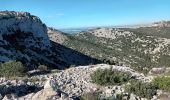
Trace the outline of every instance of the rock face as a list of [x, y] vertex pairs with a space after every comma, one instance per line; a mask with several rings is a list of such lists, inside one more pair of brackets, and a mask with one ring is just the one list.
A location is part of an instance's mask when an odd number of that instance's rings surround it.
[[57, 66], [56, 61], [58, 61], [56, 57], [55, 61], [54, 59], [56, 55], [52, 52], [51, 47], [52, 47], [49, 39], [47, 33], [47, 28], [45, 24], [43, 24], [39, 18], [30, 14], [31, 13], [23, 12], [3, 11], [1, 12], [0, 13], [0, 58], [0, 62], [5, 62], [11, 60], [18, 60], [25, 64], [26, 66], [30, 66], [34, 67], [36, 66], [36, 62], [47, 65]]
[[82, 54], [73, 50], [60, 45], [64, 40], [66, 38], [67, 38], [63, 33], [56, 30], [52, 28], [47, 28], [45, 24], [43, 24], [39, 18], [26, 12], [3, 11], [2, 11], [0, 13], [0, 62], [4, 62], [12, 60], [15, 60], [20, 61], [30, 70], [34, 69], [38, 67], [38, 65], [46, 65], [48, 66], [62, 69], [71, 65], [87, 65], [91, 63], [95, 62], [95, 60], [93, 60], [89, 57]]
[[[0, 36], [2, 40], [6, 40], [6, 42], [10, 42], [9, 41], [5, 39], [7, 38], [11, 35], [17, 35], [17, 34], [24, 39], [26, 39], [22, 41], [24, 42], [26, 46], [31, 47], [29, 46], [37, 47], [42, 49], [50, 47], [51, 45], [47, 35], [47, 29], [45, 24], [43, 24], [39, 18], [30, 14], [31, 13], [23, 12], [0, 12], [0, 25], [1, 23], [0, 30], [1, 30], [0, 33], [1, 36]], [[31, 37], [34, 37], [34, 39], [29, 38]], [[15, 40], [17, 41], [18, 40], [14, 38], [14, 39]], [[38, 44], [39, 41], [40, 44]], [[35, 41], [36, 43], [34, 43]]]

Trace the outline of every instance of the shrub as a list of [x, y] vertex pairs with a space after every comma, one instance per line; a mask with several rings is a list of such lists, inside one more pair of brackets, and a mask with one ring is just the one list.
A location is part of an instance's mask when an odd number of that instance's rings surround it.
[[39, 65], [38, 68], [40, 71], [44, 72], [48, 71], [48, 70], [47, 66], [43, 65]]
[[76, 65], [70, 65], [70, 68], [72, 68], [76, 67]]
[[123, 94], [117, 94], [116, 96], [116, 100], [123, 100]]
[[150, 83], [145, 83], [141, 81], [134, 80], [130, 82], [130, 85], [126, 85], [125, 88], [125, 90], [126, 92], [136, 94], [136, 95], [144, 98], [148, 98], [149, 99], [153, 97], [154, 94], [155, 96], [157, 88], [154, 84]]
[[25, 75], [24, 71], [25, 73], [25, 68], [21, 62], [15, 61], [8, 61], [10, 62], [1, 63], [0, 66], [0, 76], [3, 77], [10, 77], [21, 76]]
[[34, 83], [36, 83], [36, 82], [41, 80], [37, 77], [33, 77], [33, 79], [32, 77], [30, 81]]
[[91, 92], [93, 93], [89, 93], [83, 94], [80, 98], [80, 100], [100, 100], [100, 95], [101, 94], [97, 93], [93, 92], [95, 93]]
[[92, 82], [100, 85], [113, 85], [122, 84], [129, 81], [130, 79], [130, 74], [124, 72], [112, 71], [112, 69], [99, 69], [97, 70], [93, 73], [91, 75]]
[[52, 71], [51, 69], [51, 73], [59, 73], [61, 71], [57, 69], [53, 69]]
[[161, 90], [163, 90], [167, 92], [170, 92], [170, 77], [167, 77], [163, 76], [161, 77], [157, 77], [153, 80], [153, 84], [159, 88]]

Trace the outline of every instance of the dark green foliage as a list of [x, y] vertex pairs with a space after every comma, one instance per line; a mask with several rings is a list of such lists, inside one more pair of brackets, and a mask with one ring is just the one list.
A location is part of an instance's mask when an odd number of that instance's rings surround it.
[[[147, 75], [148, 70], [154, 67], [159, 67], [161, 66], [170, 67], [170, 56], [168, 56], [168, 52], [170, 51], [170, 45], [165, 46], [167, 47], [162, 48], [161, 52], [155, 53], [157, 54], [153, 54], [149, 51], [154, 51], [154, 49], [161, 43], [157, 40], [159, 37], [163, 37], [168, 36], [170, 28], [164, 28], [157, 32], [157, 29], [153, 28], [149, 28], [145, 27], [147, 28], [127, 29], [119, 29], [121, 30], [130, 31], [134, 32], [134, 34], [130, 36], [118, 36], [114, 39], [112, 39], [101, 37], [97, 37], [92, 34], [93, 33], [87, 32], [83, 32], [83, 34], [79, 34], [74, 36], [69, 36], [67, 40], [63, 43], [65, 46], [73, 49], [89, 56], [100, 60], [108, 64], [113, 64], [120, 65], [120, 63], [126, 65], [126, 66], [130, 66], [137, 70], [141, 72], [145, 72]], [[145, 67], [149, 69], [147, 70], [142, 68], [144, 68]], [[156, 59], [155, 55], [159, 57]], [[104, 33], [102, 34], [106, 34], [108, 33]], [[117, 59], [113, 59], [113, 57], [115, 58]], [[153, 33], [158, 32], [155, 34]], [[155, 61], [152, 60], [155, 59]]]
[[144, 98], [148, 98], [148, 99], [152, 98], [152, 96], [156, 94], [156, 90], [158, 89], [157, 86], [153, 85], [155, 84], [149, 83], [145, 83], [141, 81], [134, 80], [130, 82], [130, 85], [127, 85], [125, 88], [125, 90], [126, 92], [136, 94], [136, 95]]
[[123, 96], [125, 95], [121, 94], [117, 94], [116, 97], [116, 99], [114, 96], [110, 97], [106, 97], [100, 94], [102, 93], [98, 92], [91, 92], [89, 93], [83, 94], [80, 98], [80, 100], [123, 100]]
[[10, 77], [21, 76], [25, 75], [24, 70], [25, 72], [25, 67], [23, 66], [21, 62], [13, 61], [8, 61], [10, 62], [1, 63], [0, 66], [0, 77]]
[[170, 77], [158, 77], [153, 80], [153, 84], [159, 88], [161, 90], [163, 90], [167, 92], [170, 92]]
[[43, 65], [39, 65], [38, 68], [39, 70], [43, 72], [48, 71], [48, 70], [47, 66]]
[[136, 33], [141, 33], [145, 35], [155, 36], [165, 38], [170, 38], [169, 32], [170, 34], [170, 28], [168, 27], [159, 27], [161, 28], [155, 27], [139, 27], [141, 28], [131, 29], [133, 28], [129, 29], [125, 29]]
[[100, 96], [99, 93], [85, 93], [87, 94], [83, 94], [80, 98], [80, 100], [100, 100]]
[[164, 77], [157, 77], [150, 83], [145, 83], [141, 81], [134, 80], [130, 82], [130, 85], [128, 85], [125, 87], [125, 91], [129, 93], [133, 93], [137, 95], [137, 96], [144, 97], [150, 99], [151, 99], [153, 95], [155, 95], [157, 90], [159, 89], [160, 90], [164, 90], [166, 92], [170, 92], [170, 77], [166, 77], [162, 76]]
[[118, 94], [117, 93], [116, 98], [115, 100], [122, 100], [123, 98], [123, 94]]
[[91, 75], [92, 82], [100, 85], [109, 85], [122, 84], [129, 81], [130, 79], [130, 74], [122, 72], [121, 73], [117, 71], [113, 71], [110, 69], [99, 69], [97, 70], [93, 73]]

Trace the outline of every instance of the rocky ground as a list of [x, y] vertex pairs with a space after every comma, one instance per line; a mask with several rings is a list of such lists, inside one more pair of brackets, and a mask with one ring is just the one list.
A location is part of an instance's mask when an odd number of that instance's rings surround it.
[[[82, 66], [67, 69], [65, 70], [60, 71], [56, 73], [52, 73], [44, 75], [38, 75], [30, 77], [20, 79], [10, 80], [3, 78], [0, 79], [0, 85], [2, 86], [3, 85], [7, 87], [2, 89], [1, 90], [1, 98], [3, 98], [3, 100], [9, 100], [9, 98], [13, 98], [14, 99], [19, 98], [19, 100], [35, 100], [40, 98], [43, 100], [49, 98], [53, 98], [54, 100], [59, 99], [65, 100], [67, 98], [68, 100], [71, 99], [75, 100], [74, 99], [82, 95], [83, 94], [91, 92], [101, 91], [103, 95], [107, 97], [111, 96], [115, 96], [117, 94], [124, 93], [124, 89], [123, 86], [99, 86], [91, 82], [90, 74], [94, 72], [96, 69], [101, 68], [101, 69], [110, 68], [114, 71], [114, 70], [123, 72], [127, 72], [131, 74], [134, 78], [147, 82], [151, 81], [153, 77], [151, 76], [144, 76], [143, 74], [139, 73], [128, 67], [117, 66], [111, 65], [101, 64], [96, 65]], [[12, 94], [10, 95], [6, 95], [5, 92]], [[13, 90], [10, 89], [10, 87], [13, 87]], [[134, 98], [134, 95], [132, 95], [132, 98]], [[19, 96], [17, 98], [16, 94], [17, 95]]]

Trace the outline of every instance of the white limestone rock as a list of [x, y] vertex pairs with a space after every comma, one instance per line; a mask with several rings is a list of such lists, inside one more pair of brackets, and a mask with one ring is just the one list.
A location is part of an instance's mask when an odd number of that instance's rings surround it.
[[7, 96], [6, 94], [2, 100], [17, 100], [17, 97], [13, 94], [7, 94]]
[[[1, 39], [3, 36], [1, 35], [6, 34], [15, 34], [13, 33], [19, 30], [24, 33], [33, 33], [33, 36], [36, 38], [42, 38], [41, 43], [45, 45], [40, 46], [42, 47], [40, 48], [46, 48], [47, 46], [51, 46], [50, 42], [47, 35], [47, 29], [45, 25], [46, 24], [43, 24], [39, 18], [30, 14], [31, 13], [23, 12], [13, 12], [5, 11], [7, 12], [3, 11], [5, 12], [0, 12], [0, 35]], [[35, 45], [30, 43], [29, 43], [26, 45]], [[28, 39], [27, 41], [29, 41]]]

